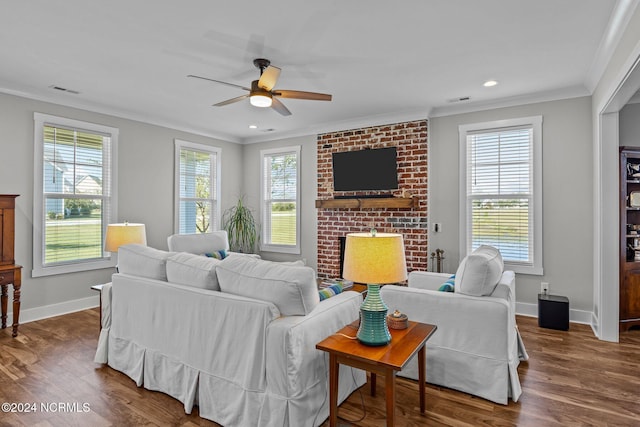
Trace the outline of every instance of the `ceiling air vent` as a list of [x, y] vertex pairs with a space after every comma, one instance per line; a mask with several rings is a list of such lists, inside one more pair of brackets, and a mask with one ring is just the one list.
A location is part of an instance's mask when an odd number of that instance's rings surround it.
[[49, 86], [49, 88], [53, 88], [52, 89], [77, 95], [78, 94], [80, 94], [80, 92], [75, 90], [69, 89], [62, 87], [54, 85]]
[[468, 96], [463, 96], [465, 97], [461, 97], [449, 99], [446, 101], [450, 103], [465, 102], [470, 101], [470, 97]]

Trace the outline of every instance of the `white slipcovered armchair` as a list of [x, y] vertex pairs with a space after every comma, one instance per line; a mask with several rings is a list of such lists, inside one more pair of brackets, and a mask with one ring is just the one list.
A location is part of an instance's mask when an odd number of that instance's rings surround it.
[[[390, 311], [399, 310], [407, 315], [409, 320], [437, 325], [437, 330], [427, 343], [426, 362], [427, 382], [472, 394], [502, 404], [507, 404], [510, 397], [516, 403], [522, 392], [517, 370], [520, 361], [529, 359], [517, 328], [515, 317], [515, 275], [513, 271], [499, 271], [497, 283], [484, 288], [485, 295], [478, 296], [461, 293], [459, 276], [465, 274], [464, 267], [466, 263], [467, 279], [476, 279], [478, 275], [469, 273], [469, 269], [478, 267], [472, 256], [465, 258], [456, 274], [455, 292], [437, 291], [452, 275], [446, 274], [414, 271], [409, 274], [408, 287], [389, 285], [382, 287], [381, 294]], [[417, 357], [398, 375], [418, 380]], [[486, 271], [482, 271], [480, 276], [487, 277]]]
[[213, 232], [198, 234], [176, 234], [169, 236], [167, 240], [169, 251], [174, 252], [185, 252], [198, 254], [202, 254], [219, 250], [229, 251], [228, 233], [224, 230], [218, 230]]

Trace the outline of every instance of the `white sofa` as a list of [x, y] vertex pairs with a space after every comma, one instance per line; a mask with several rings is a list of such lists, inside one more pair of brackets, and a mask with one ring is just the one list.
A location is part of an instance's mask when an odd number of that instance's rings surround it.
[[[409, 274], [408, 287], [389, 285], [382, 287], [381, 296], [391, 312], [398, 310], [406, 314], [410, 320], [437, 325], [437, 330], [427, 343], [426, 372], [427, 382], [472, 394], [500, 404], [507, 404], [510, 397], [516, 403], [522, 392], [517, 370], [520, 361], [529, 359], [516, 326], [515, 311], [515, 275], [513, 271], [500, 272], [498, 283], [485, 290], [490, 294], [478, 296], [460, 293], [458, 279], [460, 268], [456, 274], [456, 292], [437, 291], [452, 275], [446, 274], [414, 271]], [[399, 375], [418, 380], [417, 359], [415, 357]]]
[[[313, 271], [310, 267], [278, 263], [236, 255], [220, 261], [192, 254], [167, 252], [138, 245], [127, 245], [119, 249], [119, 273], [113, 275], [111, 285], [104, 286], [102, 291], [103, 305], [102, 328], [95, 360], [126, 374], [140, 386], [166, 393], [182, 402], [186, 413], [190, 413], [194, 404], [198, 405], [201, 416], [225, 426], [319, 426], [328, 416], [328, 366], [326, 354], [315, 349], [315, 344], [357, 318], [362, 296], [356, 292], [345, 292], [320, 302]], [[345, 367], [340, 371], [339, 398], [341, 402], [366, 381], [365, 372]]]

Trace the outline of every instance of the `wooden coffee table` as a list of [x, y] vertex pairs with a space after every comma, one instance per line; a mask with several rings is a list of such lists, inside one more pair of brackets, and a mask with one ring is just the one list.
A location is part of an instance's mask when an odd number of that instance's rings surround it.
[[420, 412], [425, 413], [425, 382], [426, 378], [425, 365], [426, 356], [425, 343], [436, 330], [438, 326], [409, 321], [408, 329], [398, 330], [390, 329], [392, 340], [388, 345], [375, 347], [363, 345], [356, 339], [350, 339], [340, 334], [355, 338], [360, 321], [356, 321], [318, 343], [315, 348], [329, 353], [329, 361], [330, 427], [337, 427], [337, 409], [339, 364], [346, 365], [365, 370], [371, 373], [371, 394], [375, 397], [376, 373], [385, 376], [385, 384], [387, 426], [393, 426], [395, 415], [395, 375], [402, 370], [414, 355], [418, 353], [419, 378]]

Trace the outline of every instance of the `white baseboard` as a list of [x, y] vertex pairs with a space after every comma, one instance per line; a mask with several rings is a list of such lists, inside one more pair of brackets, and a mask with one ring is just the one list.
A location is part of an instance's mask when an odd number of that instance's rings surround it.
[[[575, 323], [585, 324], [589, 325], [593, 327], [592, 320], [593, 322], [593, 312], [589, 311], [570, 309], [569, 312], [569, 321]], [[516, 314], [524, 316], [533, 317], [538, 317], [538, 305], [529, 303], [522, 303], [516, 302]]]
[[[60, 303], [28, 309], [21, 309], [20, 314], [19, 323], [22, 324], [79, 311], [100, 306], [99, 305], [99, 295], [98, 295], [75, 300], [67, 301]], [[12, 318], [13, 314], [10, 310], [7, 317], [7, 326], [10, 327], [12, 323]], [[11, 307], [11, 301], [9, 301], [9, 307]]]

